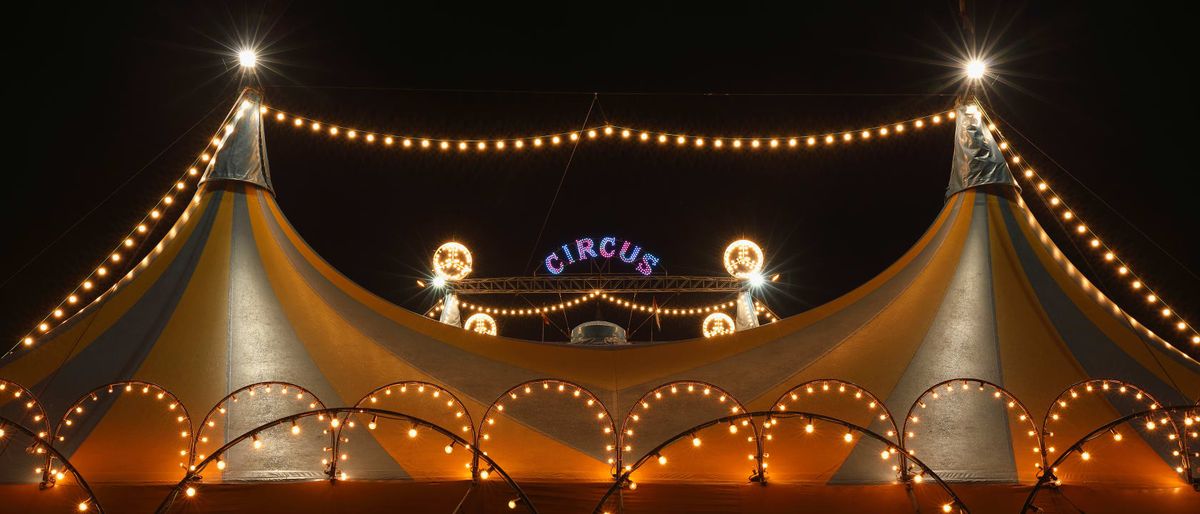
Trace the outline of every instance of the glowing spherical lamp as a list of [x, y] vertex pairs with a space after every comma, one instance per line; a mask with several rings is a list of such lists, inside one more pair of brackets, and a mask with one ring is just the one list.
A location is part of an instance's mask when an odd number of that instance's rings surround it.
[[463, 326], [464, 330], [472, 331], [479, 334], [495, 336], [498, 333], [496, 321], [489, 315], [485, 313], [475, 313], [466, 319]]
[[725, 250], [723, 259], [726, 271], [737, 278], [749, 278], [760, 273], [764, 264], [764, 254], [761, 248], [752, 241], [744, 239], [732, 242]]
[[719, 312], [711, 314], [704, 319], [702, 326], [702, 330], [704, 337], [709, 338], [731, 334], [735, 331], [735, 325], [734, 321], [729, 315]]
[[433, 270], [435, 274], [448, 280], [456, 280], [464, 278], [472, 272], [472, 257], [470, 251], [462, 244], [455, 242], [447, 242], [440, 246], [434, 253], [432, 261]]

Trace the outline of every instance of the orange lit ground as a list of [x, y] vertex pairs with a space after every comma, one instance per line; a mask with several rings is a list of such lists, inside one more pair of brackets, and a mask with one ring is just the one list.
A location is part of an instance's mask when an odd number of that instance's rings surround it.
[[[311, 513], [393, 512], [453, 512], [467, 489], [467, 482], [388, 482], [354, 481], [338, 483], [310, 482], [201, 485], [195, 498], [178, 500], [171, 512], [239, 513], [252, 512]], [[782, 513], [786, 512], [857, 513], [915, 512], [914, 504], [900, 485], [846, 486], [717, 484], [646, 483], [623, 497], [625, 513], [724, 512]], [[1066, 486], [1057, 491], [1048, 491], [1039, 496], [1038, 504], [1046, 513], [1200, 513], [1200, 493], [1189, 487], [1162, 489]], [[542, 513], [568, 513], [589, 512], [607, 483], [526, 483], [522, 485]], [[0, 513], [73, 513], [78, 491], [67, 487], [38, 491], [36, 485], [0, 485]], [[953, 487], [974, 514], [1018, 513], [1029, 489], [1027, 485], [978, 485], [958, 484]], [[144, 513], [153, 512], [169, 487], [162, 485], [97, 485], [96, 491], [109, 514]], [[503, 484], [492, 480], [464, 503], [461, 513], [510, 512], [505, 505], [512, 496]], [[917, 496], [921, 512], [940, 512], [940, 496], [932, 489], [926, 489]]]

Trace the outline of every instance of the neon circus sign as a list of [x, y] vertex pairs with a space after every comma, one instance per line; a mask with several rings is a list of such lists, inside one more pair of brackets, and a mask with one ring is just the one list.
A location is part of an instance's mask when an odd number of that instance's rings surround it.
[[616, 237], [608, 236], [599, 239], [598, 244], [593, 238], [585, 237], [576, 239], [573, 244], [564, 244], [558, 249], [546, 256], [544, 261], [545, 269], [553, 275], [560, 275], [569, 265], [589, 260], [612, 260], [614, 257], [625, 263], [634, 265], [634, 269], [639, 273], [647, 276], [651, 275], [661, 260], [656, 256], [643, 251], [641, 247], [628, 240], [620, 240]]

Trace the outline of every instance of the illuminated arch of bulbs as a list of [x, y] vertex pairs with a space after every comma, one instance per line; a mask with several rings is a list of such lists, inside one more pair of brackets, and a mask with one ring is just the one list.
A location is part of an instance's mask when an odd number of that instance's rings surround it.
[[[1048, 211], [1055, 215], [1055, 219], [1065, 232], [1078, 238], [1114, 271], [1119, 280], [1125, 281], [1132, 290], [1143, 295], [1146, 305], [1157, 311], [1158, 316], [1162, 322], [1172, 326], [1181, 339], [1189, 341], [1192, 345], [1200, 346], [1200, 333], [1193, 324], [1182, 318], [1179, 313], [1168, 305], [1154, 289], [1150, 287], [1114, 249], [1102, 240], [1098, 234], [1073, 210], [1068, 206], [1060, 193], [1056, 192], [1044, 175], [1034, 170], [1001, 133], [997, 124], [980, 108], [980, 113], [988, 122], [988, 127], [995, 135], [1000, 149], [1014, 170], [1014, 176], [1024, 180], [1028, 190], [1043, 202]], [[1196, 359], [1123, 311], [1117, 305], [1106, 298], [1102, 300], [1112, 305], [1114, 309], [1123, 314], [1135, 329], [1141, 326], [1149, 337], [1156, 339], [1195, 363]], [[1029, 210], [1028, 214], [1032, 220], [1033, 214]], [[1021, 201], [1022, 207], [1029, 208]]]
[[[916, 433], [911, 425], [919, 425], [921, 417], [917, 414], [926, 407], [928, 401], [941, 401], [954, 395], [977, 393], [989, 393], [991, 398], [1004, 403], [1009, 416], [1014, 416], [1020, 424], [1028, 424], [1026, 436], [1034, 441], [1033, 451], [1039, 455], [1039, 462], [1035, 465], [1040, 469], [1045, 469], [1047, 457], [1043, 432], [1044, 424], [1040, 428], [1026, 406], [1013, 394], [1002, 386], [986, 380], [978, 379], [955, 378], [938, 383], [930, 387], [920, 394], [910, 407], [903, 421], [901, 445], [905, 450], [906, 458], [915, 455], [915, 449], [910, 447], [910, 441], [916, 437]], [[904, 476], [908, 476], [909, 470], [904, 469]]]
[[493, 336], [498, 335], [498, 327], [496, 321], [491, 315], [481, 312], [476, 312], [468, 317], [463, 323], [463, 328], [468, 331], [479, 334]]
[[[1142, 419], [1151, 419], [1164, 416], [1168, 419], [1173, 419], [1171, 415], [1181, 413], [1194, 424], [1200, 424], [1200, 414], [1196, 410], [1199, 405], [1193, 406], [1184, 405], [1164, 407], [1132, 413], [1101, 425], [1079, 439], [1050, 464], [1048, 470], [1056, 470], [1072, 455], [1078, 454], [1083, 461], [1091, 461], [1091, 454], [1085, 449], [1084, 445], [1108, 434], [1118, 434], [1117, 427], [1127, 423], [1131, 424]], [[1046, 473], [1041, 476], [1030, 492], [1021, 510], [1022, 514], [1028, 513], [1033, 507], [1033, 503], [1041, 490], [1050, 485], [1061, 485], [1061, 481], [1052, 473]], [[1121, 461], [1117, 459], [1113, 465], [1122, 465]]]
[[[631, 441], [635, 433], [634, 426], [641, 423], [641, 417], [652, 410], [652, 402], [662, 402], [678, 396], [681, 391], [686, 395], [699, 396], [703, 398], [711, 398], [717, 403], [728, 406], [729, 413], [733, 415], [747, 412], [745, 405], [733, 395], [724, 389], [708, 382], [689, 380], [680, 380], [666, 383], [652, 389], [639, 398], [630, 408], [622, 422], [618, 440], [620, 446], [619, 463], [625, 462], [624, 455], [634, 450]], [[731, 422], [728, 429], [731, 435], [738, 434], [739, 424], [749, 430], [748, 441], [755, 444], [756, 452], [750, 456], [756, 460], [759, 476], [763, 474], [763, 451], [758, 437], [758, 427], [752, 418], [748, 417], [736, 423]], [[693, 434], [692, 443], [695, 448], [701, 446], [701, 439]], [[659, 464], [666, 464], [665, 458], [659, 456]], [[628, 471], [632, 468], [627, 464], [623, 464], [624, 471]]]
[[[325, 409], [326, 405], [315, 393], [294, 383], [279, 381], [265, 381], [247, 385], [231, 392], [215, 403], [199, 424], [192, 442], [192, 451], [196, 459], [202, 460], [207, 456], [200, 452], [200, 445], [205, 445], [209, 443], [209, 438], [205, 431], [216, 426], [216, 418], [227, 414], [230, 403], [239, 403], [239, 395], [258, 398], [261, 394], [263, 399], [278, 398], [286, 398], [297, 402], [312, 398], [307, 404], [307, 410]], [[278, 395], [272, 395], [278, 390]]]
[[702, 333], [705, 338], [710, 338], [733, 334], [736, 330], [736, 325], [733, 318], [723, 312], [714, 312], [705, 317], [702, 323]]
[[899, 445], [903, 445], [895, 418], [884, 402], [868, 389], [852, 382], [839, 379], [824, 378], [810, 380], [793, 387], [780, 395], [773, 404], [775, 410], [779, 412], [785, 412], [796, 409], [787, 402], [800, 403], [807, 397], [812, 397], [817, 394], [824, 395], [852, 396], [855, 401], [865, 401], [867, 410], [880, 421], [885, 421], [892, 428], [885, 434]]
[[[574, 382], [560, 379], [547, 378], [526, 381], [510, 388], [496, 398], [485, 410], [476, 433], [477, 446], [485, 456], [484, 444], [491, 439], [488, 428], [496, 423], [495, 413], [505, 412], [505, 402], [514, 402], [540, 392], [552, 392], [562, 395], [569, 395], [584, 403], [587, 409], [596, 411], [595, 418], [601, 426], [600, 430], [604, 438], [609, 440], [605, 450], [610, 456], [606, 461], [614, 470], [614, 476], [620, 453], [616, 451], [620, 439], [615, 422], [603, 401], [587, 388]], [[479, 478], [486, 479], [488, 475], [479, 469], [477, 459], [473, 464], [473, 474]]]
[[[632, 475], [649, 462], [656, 461], [662, 464], [661, 457], [663, 450], [683, 439], [694, 438], [694, 434], [707, 428], [719, 425], [734, 425], [749, 420], [760, 417], [775, 423], [780, 419], [798, 418], [806, 422], [808, 427], [813, 427], [817, 422], [833, 425], [846, 430], [847, 442], [858, 440], [852, 435], [857, 434], [883, 444], [889, 453], [895, 454], [904, 452], [898, 443], [879, 434], [866, 427], [862, 427], [836, 417], [821, 414], [798, 411], [779, 412], [775, 411], [755, 411], [720, 417], [697, 425], [680, 432], [647, 451], [639, 458], [626, 466], [598, 502], [593, 510], [593, 514], [601, 514], [609, 500], [618, 490], [625, 489], [627, 494], [635, 492], [638, 484], [631, 479]], [[929, 476], [949, 498], [948, 502], [941, 504], [941, 511], [951, 513], [956, 511], [962, 514], [970, 513], [967, 507], [948, 484], [930, 468], [916, 457], [908, 457], [921, 472], [918, 476]], [[816, 429], [806, 429], [806, 433], [813, 433]], [[917, 479], [918, 484], [924, 480]], [[769, 422], [764, 421], [764, 426]]]
[[[1135, 401], [1146, 402], [1148, 412], [1158, 412], [1165, 406], [1155, 398], [1150, 393], [1131, 383], [1116, 379], [1088, 379], [1076, 383], [1063, 390], [1050, 405], [1043, 418], [1042, 424], [1044, 432], [1044, 451], [1048, 454], [1056, 453], [1057, 448], [1050, 443], [1055, 433], [1051, 429], [1051, 424], [1060, 420], [1064, 415], [1071, 402], [1101, 395], [1113, 394], [1131, 398]], [[1190, 462], [1184, 435], [1172, 417], [1166, 415], [1158, 416], [1147, 415], [1144, 427], [1149, 433], [1161, 426], [1168, 429], [1167, 439], [1177, 446], [1172, 455], [1179, 459], [1179, 465], [1174, 468], [1176, 472], [1182, 474], [1190, 471]], [[1114, 440], [1120, 442], [1124, 436], [1115, 430], [1111, 434]], [[1091, 459], [1089, 454], [1084, 460]]]
[[[364, 408], [375, 409], [381, 400], [392, 399], [397, 400], [411, 398], [429, 399], [444, 403], [447, 409], [453, 411], [455, 420], [465, 420], [460, 429], [463, 436], [473, 444], [477, 444], [474, 429], [474, 421], [465, 404], [452, 392], [435, 383], [423, 381], [411, 380], [388, 383], [374, 389], [357, 400], [350, 411], [347, 411], [336, 428], [336, 434], [332, 452], [341, 458], [340, 447], [345, 441], [341, 432], [346, 428], [354, 428], [355, 422], [349, 419], [351, 414], [366, 414]], [[331, 477], [338, 477], [336, 458], [327, 470]], [[377, 427], [377, 418], [373, 417], [367, 424], [368, 430], [374, 431]]]
[[46, 453], [48, 457], [61, 463], [65, 472], [59, 471], [62, 475], [70, 474], [86, 496], [75, 505], [77, 512], [85, 512], [94, 511], [98, 514], [103, 514], [104, 510], [87, 481], [84, 477], [65, 455], [61, 453], [46, 439], [14, 420], [0, 416], [0, 440], [11, 437], [10, 430], [32, 439], [31, 447], [40, 450], [36, 453]]
[[[1082, 460], [1089, 460], [1090, 456], [1083, 448], [1084, 444], [1106, 433], [1113, 434], [1115, 439], [1119, 437], [1115, 427], [1121, 423], [1136, 420], [1144, 420], [1148, 423], [1153, 422], [1156, 429], [1169, 424], [1173, 430], [1167, 430], [1169, 439], [1180, 444], [1182, 457], [1187, 458], [1191, 450], [1188, 446], [1188, 441], [1200, 440], [1200, 405], [1193, 405], [1174, 407], [1164, 407], [1143, 391], [1132, 384], [1114, 379], [1094, 379], [1080, 382], [1064, 390], [1043, 418], [1043, 428], [1038, 434], [1046, 434], [1043, 439], [1050, 437], [1052, 433], [1045, 432], [1046, 427], [1055, 421], [1053, 416], [1056, 412], [1060, 414], [1063, 407], [1060, 401], [1081, 398], [1091, 388], [1092, 392], [1120, 394], [1128, 394], [1136, 400], [1138, 395], [1148, 404], [1149, 408], [1105, 425], [1069, 448], [1068, 452], [1061, 454], [1054, 464], [1043, 468], [1052, 470], [1069, 455], [1078, 454]], [[405, 387], [405, 385], [424, 384], [427, 392], [432, 393], [440, 391], [467, 420], [463, 432], [467, 437], [458, 436], [462, 441], [446, 445], [452, 450], [457, 444], [469, 449], [479, 448], [479, 442], [487, 439], [479, 437], [484, 427], [492, 425], [486, 421], [495, 412], [503, 411], [503, 402], [510, 401], [521, 398], [524, 390], [526, 395], [538, 390], [569, 394], [589, 403], [589, 407], [597, 407], [600, 411], [597, 418], [602, 420], [605, 427], [604, 434], [611, 434], [608, 440], [621, 444], [623, 432], [618, 432], [611, 417], [601, 401], [586, 389], [571, 382], [555, 379], [540, 379], [523, 383], [509, 390], [489, 406], [484, 419], [479, 425], [479, 429], [473, 428], [469, 412], [462, 403], [446, 389], [431, 383], [413, 381], [396, 383], [377, 388], [363, 397], [356, 406], [330, 409], [322, 409], [290, 416], [274, 422], [275, 424], [307, 417], [316, 417], [321, 422], [332, 412], [359, 415], [368, 415], [372, 412], [389, 412], [362, 406], [373, 404], [369, 398], [386, 395], [389, 387]], [[732, 416], [727, 416], [705, 426], [716, 424], [727, 424], [732, 420], [753, 419], [754, 415], [764, 418], [763, 426], [759, 439], [764, 444], [771, 438], [766, 429], [777, 424], [780, 420], [798, 416], [803, 420], [807, 419], [809, 425], [814, 425], [814, 421], [822, 421], [830, 417], [817, 414], [810, 414], [789, 408], [781, 410], [778, 406], [786, 403], [792, 392], [803, 391], [807, 394], [807, 388], [811, 385], [819, 385], [822, 392], [857, 393], [861, 391], [863, 395], [862, 400], [875, 397], [862, 388], [852, 389], [853, 384], [835, 379], [819, 379], [801, 384], [790, 389], [776, 400], [775, 406], [768, 412], [745, 413], [743, 408], [739, 414]], [[58, 428], [71, 425], [67, 421], [86, 414], [87, 408], [82, 414], [75, 409], [89, 402], [99, 402], [99, 393], [104, 392], [110, 394], [119, 393], [147, 395], [153, 394], [158, 399], [172, 402], [173, 408], [169, 405], [166, 409], [183, 414], [177, 418], [178, 423], [190, 422], [182, 403], [168, 392], [150, 383], [141, 381], [124, 381], [103, 386], [82, 397], [64, 414], [63, 419]], [[936, 392], [940, 394], [940, 390], [948, 385], [956, 392], [962, 392], [962, 383], [966, 382], [968, 391], [978, 390], [981, 385], [994, 396], [1000, 392], [999, 400], [1007, 400], [1012, 403], [1009, 407], [1029, 420], [1028, 410], [1009, 392], [989, 382], [968, 378], [951, 379], [930, 388], [918, 398], [918, 403]], [[48, 457], [59, 461], [63, 460], [54, 447], [57, 440], [39, 437], [27, 427], [5, 420], [6, 425], [0, 425], [0, 428], [15, 427], [21, 432], [29, 435], [35, 439], [33, 446], [38, 454], [49, 453]], [[616, 483], [629, 487], [629, 472], [635, 471], [639, 464], [622, 464], [615, 472]], [[895, 441], [892, 433], [886, 436], [875, 434], [874, 438], [886, 441], [890, 445], [886, 451], [890, 454], [899, 451], [905, 451], [904, 440]], [[684, 388], [689, 384], [693, 386], [692, 393], [699, 391], [703, 395], [702, 384], [710, 388], [710, 396], [718, 390], [716, 386], [697, 381], [683, 381], [675, 383], [675, 387]], [[196, 459], [208, 463], [216, 462], [218, 469], [222, 469], [224, 450], [218, 450], [211, 455]], [[486, 479], [486, 475], [495, 472], [496, 468], [491, 467], [481, 470], [476, 458], [471, 465], [475, 478]], [[1040, 473], [1038, 487], [1043, 487], [1048, 483], [1062, 483], [1051, 473]], [[257, 435], [264, 429], [261, 427], [242, 436], [243, 440], [247, 438], [253, 440], [256, 447], [260, 447], [262, 442]], [[1189, 431], [1181, 431], [1176, 420], [1167, 414], [1180, 412], [1185, 414], [1182, 422]], [[185, 475], [195, 477], [204, 467], [200, 465], [184, 468]], [[54, 475], [78, 474], [76, 469], [64, 465], [62, 469], [55, 471]], [[923, 468], [910, 477], [911, 481], [918, 483], [924, 479], [927, 473]], [[348, 426], [350, 423], [339, 423], [343, 418], [331, 417], [328, 427]], [[1186, 460], [1176, 471], [1190, 475], [1189, 465]], [[853, 427], [847, 429], [846, 443], [854, 442]], [[410, 424], [410, 430], [415, 430], [427, 425], [419, 421]], [[91, 500], [82, 501], [85, 508], [99, 507]], [[915, 456], [908, 454], [904, 457], [921, 467]], [[18, 386], [8, 381], [6, 389], [15, 390]], [[910, 409], [910, 414], [917, 411], [919, 404], [915, 403]], [[669, 388], [671, 383], [655, 388], [661, 393], [664, 387]], [[1039, 452], [1048, 459], [1050, 454], [1055, 452], [1044, 451]], [[846, 384], [846, 391], [839, 390], [835, 386]], [[622, 424], [623, 428], [630, 423], [628, 415]], [[697, 429], [691, 429], [682, 435], [694, 434]], [[765, 456], [765, 450], [760, 448], [757, 454]], [[52, 486], [60, 477], [55, 476], [55, 480], [46, 484]], [[659, 456], [655, 450], [646, 455]], [[345, 475], [335, 475], [334, 478], [345, 478]], [[838, 425], [846, 429], [846, 424], [842, 423]], [[640, 405], [631, 410], [632, 415]], [[474, 440], [467, 432], [473, 432]], [[298, 386], [288, 385], [295, 390]], [[812, 432], [806, 426], [806, 433]], [[1036, 423], [1028, 422], [1036, 428]], [[184, 484], [190, 479], [185, 477]], [[283, 384], [278, 381], [271, 384]], [[822, 385], [829, 385], [828, 390]], [[814, 387], [813, 395], [818, 390]], [[647, 395], [653, 396], [653, 391]], [[192, 488], [192, 495], [196, 491]], [[1042, 446], [1049, 443], [1043, 442]]]
[[[275, 427], [289, 423], [295, 426], [298, 421], [312, 417], [322, 420], [327, 417], [331, 420], [330, 427], [335, 428], [340, 425], [339, 420], [350, 415], [369, 415], [376, 419], [398, 422], [408, 427], [409, 438], [415, 438], [420, 429], [430, 430], [447, 439], [447, 448], [461, 447], [472, 453], [474, 459], [483, 461], [491, 472], [500, 476], [517, 496], [508, 501], [508, 509], [514, 509], [518, 506], [524, 506], [530, 513], [537, 513], [536, 508], [517, 483], [500, 467], [498, 463], [466, 439], [452, 431], [432, 422], [400, 412], [380, 409], [340, 407], [309, 411], [290, 415], [265, 423], [234, 438], [207, 457], [199, 461], [179, 482], [175, 484], [155, 511], [161, 513], [168, 512], [180, 495], [190, 500], [198, 495], [197, 483], [202, 479], [202, 473], [210, 464], [223, 463], [222, 456], [235, 446], [249, 440], [257, 450], [262, 447], [259, 434]], [[336, 478], [345, 479], [344, 474]]]
[[813, 149], [890, 138], [955, 119], [956, 112], [951, 110], [864, 128], [842, 131], [794, 135], [734, 137], [686, 134], [609, 124], [578, 131], [567, 131], [502, 138], [472, 139], [441, 138], [366, 130], [322, 121], [264, 105], [262, 112], [265, 118], [313, 134], [321, 134], [351, 142], [359, 141], [369, 146], [450, 153], [520, 153], [524, 151], [573, 145], [580, 142], [605, 139], [683, 148], [740, 151]]
[[[33, 393], [20, 384], [6, 380], [0, 378], [0, 399], [11, 394], [12, 402], [19, 402], [24, 408], [25, 416], [36, 425], [35, 434], [38, 439], [49, 439], [51, 435], [51, 429], [48, 415], [42, 404]], [[32, 454], [45, 456], [42, 466], [34, 469], [34, 473], [41, 476], [42, 484], [48, 484], [50, 480], [52, 462], [51, 457], [42, 446], [35, 443], [29, 450]]]
[[[62, 444], [66, 438], [65, 433], [78, 419], [88, 414], [90, 406], [99, 403], [102, 394], [111, 396], [115, 402], [119, 395], [127, 393], [135, 397], [152, 397], [157, 401], [165, 401], [166, 405], [165, 409], [172, 415], [176, 423], [182, 427], [179, 433], [180, 438], [185, 440], [184, 446], [176, 456], [184, 459], [178, 464], [185, 472], [192, 463], [192, 442], [193, 428], [190, 416], [185, 406], [173, 393], [154, 383], [138, 380], [128, 380], [110, 383], [96, 388], [78, 398], [65, 412], [55, 429], [53, 441], [55, 445]], [[47, 469], [47, 485], [53, 485], [61, 476], [61, 471]]]
[[[214, 165], [221, 149], [235, 131], [235, 122], [246, 116], [258, 116], [263, 112], [261, 108], [255, 108], [256, 104], [244, 98], [244, 92], [236, 101], [211, 138], [207, 146], [196, 156], [173, 185], [98, 264], [40, 321], [6, 352], [5, 357], [23, 347], [31, 347], [39, 340], [114, 289], [124, 277], [130, 277], [140, 261], [144, 266], [150, 254], [147, 250], [148, 237], [157, 231], [159, 223], [171, 217], [171, 213], [181, 205], [195, 205], [199, 198], [196, 194], [202, 174], [201, 168]], [[181, 200], [180, 195], [186, 195], [190, 190], [191, 200]], [[140, 254], [146, 254], [142, 261], [135, 258]], [[162, 246], [150, 246], [152, 250]], [[180, 221], [187, 221], [181, 215]]]

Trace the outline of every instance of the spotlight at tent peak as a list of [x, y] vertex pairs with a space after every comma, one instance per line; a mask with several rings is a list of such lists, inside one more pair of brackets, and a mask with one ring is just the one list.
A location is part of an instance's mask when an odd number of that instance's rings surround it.
[[256, 67], [258, 62], [258, 53], [253, 49], [245, 48], [238, 51], [237, 55], [238, 61], [240, 66], [247, 69], [252, 69]]
[[985, 77], [988, 70], [987, 63], [983, 60], [979, 58], [972, 58], [965, 64], [965, 73], [967, 77], [972, 80], [979, 80]]

